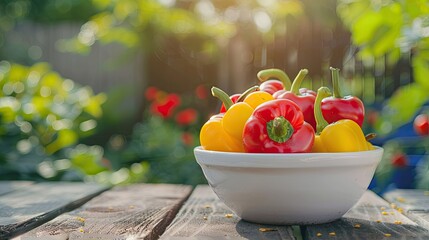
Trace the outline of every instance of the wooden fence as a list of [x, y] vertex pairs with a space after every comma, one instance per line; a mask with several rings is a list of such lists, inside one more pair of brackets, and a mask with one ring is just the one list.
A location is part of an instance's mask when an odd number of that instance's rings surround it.
[[59, 41], [63, 39], [69, 39], [79, 34], [80, 24], [61, 23], [59, 24], [40, 24], [28, 22], [17, 26], [8, 35], [8, 47], [20, 51], [24, 49], [37, 49], [36, 54], [40, 57], [33, 60], [47, 62], [51, 65], [53, 70], [58, 72], [65, 78], [69, 78], [82, 85], [86, 85], [91, 86], [95, 93], [105, 92], [110, 93], [115, 102], [111, 104], [117, 108], [117, 114], [122, 120], [127, 118], [135, 120], [141, 117], [141, 111], [143, 102], [143, 98], [145, 65], [143, 55], [138, 53], [121, 61], [117, 60], [123, 58], [124, 47], [118, 44], [103, 45], [96, 43], [91, 47], [91, 51], [87, 54], [68, 53], [59, 51], [57, 46]]

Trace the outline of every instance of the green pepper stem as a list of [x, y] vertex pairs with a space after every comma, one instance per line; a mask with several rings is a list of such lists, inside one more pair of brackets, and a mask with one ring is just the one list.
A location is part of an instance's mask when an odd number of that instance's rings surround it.
[[275, 78], [279, 80], [283, 83], [285, 89], [288, 90], [291, 88], [291, 83], [290, 79], [286, 73], [280, 69], [272, 68], [274, 69], [267, 69], [259, 71], [257, 74], [258, 79], [262, 82], [266, 81], [272, 78]]
[[333, 96], [336, 98], [341, 98], [343, 97], [341, 93], [340, 86], [340, 80], [339, 82], [340, 77], [339, 73], [340, 69], [336, 68], [330, 67], [332, 79], [333, 89]]
[[282, 116], [280, 116], [268, 122], [266, 127], [267, 129], [267, 133], [269, 137], [271, 140], [279, 143], [283, 143], [285, 142], [293, 135], [294, 129], [290, 122], [285, 118]]
[[251, 93], [255, 91], [259, 90], [259, 86], [254, 86], [248, 89], [240, 95], [240, 96], [237, 100], [236, 102], [241, 102]]
[[228, 110], [234, 103], [232, 101], [229, 97], [229, 95], [219, 88], [215, 87], [212, 87], [211, 90], [212, 95], [217, 98], [221, 100], [224, 105], [226, 110]]
[[301, 69], [297, 76], [295, 78], [292, 84], [291, 89], [290, 91], [296, 95], [300, 94], [299, 93], [299, 90], [301, 86], [302, 82], [305, 78], [305, 77], [308, 73], [308, 70], [306, 69]]
[[320, 87], [317, 92], [317, 94], [314, 107], [314, 112], [316, 123], [316, 134], [318, 134], [318, 136], [329, 123], [324, 119], [321, 108], [321, 103], [324, 98], [331, 96], [331, 92], [329, 88], [325, 87]]

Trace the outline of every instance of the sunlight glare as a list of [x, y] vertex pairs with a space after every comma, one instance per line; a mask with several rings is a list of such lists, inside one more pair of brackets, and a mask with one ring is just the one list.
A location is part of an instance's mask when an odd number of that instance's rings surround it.
[[176, 1], [174, 0], [158, 0], [159, 3], [167, 7], [173, 7], [175, 5]]
[[207, 0], [202, 0], [198, 2], [195, 7], [196, 12], [198, 12], [204, 20], [209, 20], [215, 17], [216, 13], [215, 7], [214, 6], [211, 1]]
[[264, 33], [269, 32], [272, 26], [272, 21], [269, 15], [264, 11], [256, 11], [253, 16], [255, 24], [260, 32]]

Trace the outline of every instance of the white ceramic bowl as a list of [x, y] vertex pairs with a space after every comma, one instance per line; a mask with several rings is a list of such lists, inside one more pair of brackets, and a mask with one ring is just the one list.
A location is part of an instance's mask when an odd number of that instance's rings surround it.
[[240, 217], [245, 220], [258, 223], [287, 225], [296, 224], [314, 224], [330, 222], [342, 217], [360, 198], [366, 190], [374, 174], [377, 165], [382, 157], [383, 149], [378, 147], [374, 150], [358, 152], [334, 153], [265, 154], [235, 153], [202, 150], [201, 146], [194, 149], [195, 156], [209, 184], [220, 199]]

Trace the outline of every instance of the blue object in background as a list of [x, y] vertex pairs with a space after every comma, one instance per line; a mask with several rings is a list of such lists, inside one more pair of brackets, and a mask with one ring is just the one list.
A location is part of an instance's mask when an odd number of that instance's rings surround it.
[[391, 188], [412, 189], [416, 187], [416, 168], [424, 158], [425, 155], [407, 155], [407, 159], [408, 161], [406, 166], [395, 168], [392, 178], [392, 184], [388, 187]]
[[392, 178], [392, 181], [396, 188], [407, 189], [411, 189], [415, 187], [415, 177], [416, 173], [415, 171], [415, 167], [409, 166], [403, 166], [405, 167], [401, 167], [394, 170]]

